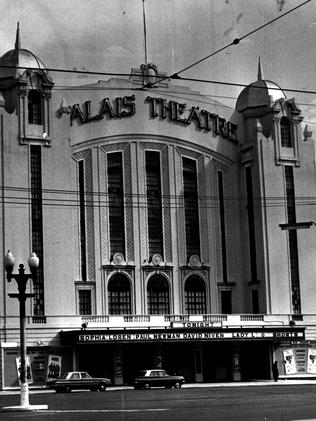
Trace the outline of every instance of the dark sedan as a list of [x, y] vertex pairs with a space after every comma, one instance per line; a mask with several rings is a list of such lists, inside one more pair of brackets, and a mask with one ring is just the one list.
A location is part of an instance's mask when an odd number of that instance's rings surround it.
[[180, 388], [185, 381], [184, 376], [168, 375], [165, 370], [159, 369], [151, 369], [149, 370], [144, 370], [140, 371], [133, 381], [133, 385], [135, 389], [139, 389], [143, 388], [146, 389], [150, 389], [151, 387]]
[[53, 389], [57, 392], [71, 392], [71, 390], [86, 389], [93, 391], [105, 391], [107, 386], [111, 384], [110, 380], [106, 378], [94, 378], [90, 376], [87, 372], [82, 372], [77, 371], [73, 372], [69, 372], [64, 375], [59, 379], [54, 380], [47, 383], [47, 387]]

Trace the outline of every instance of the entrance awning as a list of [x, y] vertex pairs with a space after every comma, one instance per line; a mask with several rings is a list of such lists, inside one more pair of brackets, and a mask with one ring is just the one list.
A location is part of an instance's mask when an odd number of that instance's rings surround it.
[[268, 341], [277, 342], [300, 341], [305, 339], [305, 327], [290, 326], [286, 327], [242, 327], [208, 328], [204, 327], [200, 328], [180, 329], [175, 328], [153, 329], [102, 329], [98, 330], [92, 329], [64, 331], [60, 332], [62, 345], [101, 344], [116, 343], [161, 342], [208, 341], [206, 342], [219, 341], [238, 341], [242, 342], [249, 341]]

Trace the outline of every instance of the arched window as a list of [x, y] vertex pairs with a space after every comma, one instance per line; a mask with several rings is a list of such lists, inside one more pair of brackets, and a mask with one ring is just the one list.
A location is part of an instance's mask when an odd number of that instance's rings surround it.
[[155, 151], [145, 151], [146, 165], [146, 178], [147, 200], [148, 224], [148, 234], [149, 256], [151, 257], [155, 254], [163, 255], [163, 234], [162, 211], [161, 186], [160, 153]]
[[281, 146], [284, 147], [293, 147], [292, 137], [291, 128], [291, 124], [289, 118], [283, 116], [280, 121], [281, 135]]
[[124, 210], [124, 194], [123, 171], [123, 157], [121, 152], [115, 152], [113, 153], [109, 153], [107, 157], [108, 173], [107, 172], [108, 180], [109, 215], [110, 252], [112, 256], [116, 253], [119, 253], [125, 256], [125, 233]]
[[184, 203], [185, 227], [185, 234], [187, 254], [187, 260], [193, 255], [197, 255], [200, 256], [199, 216], [198, 184], [196, 161], [185, 157], [183, 157], [183, 181]]
[[34, 89], [29, 91], [28, 98], [28, 120], [29, 124], [34, 124], [41, 125], [42, 123], [42, 100], [40, 92]]
[[115, 274], [117, 275], [112, 276], [108, 284], [108, 293], [109, 315], [120, 315], [131, 314], [131, 292], [130, 283], [126, 276], [119, 274]]
[[206, 314], [206, 295], [205, 284], [202, 278], [198, 276], [194, 275], [186, 279], [185, 286], [185, 310], [187, 314]]
[[149, 314], [169, 314], [170, 310], [169, 301], [169, 289], [167, 280], [162, 277], [158, 275], [154, 275], [149, 279], [147, 287], [148, 311]]

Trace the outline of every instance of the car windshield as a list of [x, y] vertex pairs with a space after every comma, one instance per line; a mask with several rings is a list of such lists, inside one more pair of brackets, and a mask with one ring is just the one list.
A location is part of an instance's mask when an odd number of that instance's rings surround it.
[[156, 377], [161, 377], [166, 376], [166, 372], [163, 370], [154, 370], [151, 372], [151, 376]]
[[61, 379], [66, 379], [68, 375], [68, 373], [64, 373], [61, 377]]
[[84, 380], [84, 378], [88, 379], [92, 378], [91, 377], [88, 373], [84, 372], [81, 373], [81, 378], [83, 378]]
[[147, 372], [147, 370], [142, 370], [138, 372], [138, 376], [146, 376]]

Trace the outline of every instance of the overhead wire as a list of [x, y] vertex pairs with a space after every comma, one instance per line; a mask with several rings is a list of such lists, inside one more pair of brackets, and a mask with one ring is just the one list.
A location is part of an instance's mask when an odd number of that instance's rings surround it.
[[[96, 83], [81, 85], [54, 85], [52, 88], [53, 91], [87, 91], [103, 91], [114, 90], [118, 91], [122, 90], [124, 91], [128, 90], [135, 91], [143, 90], [144, 87], [122, 87], [94, 86], [90, 86]], [[212, 79], [202, 79], [185, 77], [181, 77], [181, 81], [189, 81], [193, 82], [214, 84], [221, 85], [241, 87], [247, 87], [249, 84], [233, 82], [210, 80]], [[69, 72], [95, 74], [107, 76], [107, 75], [118, 76], [132, 76], [132, 73], [117, 73], [86, 71], [74, 71], [66, 69], [48, 68], [44, 69], [48, 71], [61, 72]], [[283, 91], [295, 92], [305, 94], [311, 94], [315, 95], [316, 91], [313, 90], [297, 89], [286, 87], [287, 88], [282, 88]], [[12, 68], [38, 71], [38, 68], [24, 66], [24, 67], [4, 65], [0, 65], [0, 68]], [[207, 96], [206, 94], [196, 93], [188, 93], [185, 95], [198, 95]], [[275, 90], [280, 90], [281, 88], [272, 86], [268, 89]], [[253, 86], [254, 89], [263, 89], [259, 86]], [[156, 83], [163, 81], [160, 77]], [[162, 93], [166, 93], [166, 90], [161, 90]], [[173, 92], [168, 89], [168, 93], [172, 93]], [[165, 77], [169, 79], [172, 77]], [[150, 87], [154, 86], [152, 83]], [[154, 91], [158, 93], [158, 90]]]
[[[264, 24], [258, 27], [244, 35], [238, 38], [235, 38], [233, 41], [210, 54], [196, 61], [190, 65], [176, 72], [172, 75], [168, 77], [162, 78], [160, 81], [170, 78], [173, 79], [179, 79], [177, 78], [183, 79], [178, 75], [195, 66], [219, 53], [232, 46], [240, 43], [244, 39], [277, 21], [278, 20], [291, 13], [310, 2], [312, 0], [307, 0], [279, 16]], [[152, 87], [159, 82], [158, 81], [148, 84], [148, 87]]]
[[[291, 13], [310, 2], [312, 0], [306, 0], [306, 1], [298, 5], [279, 16], [260, 26], [240, 37], [235, 39], [230, 43], [186, 67], [169, 76], [161, 77], [155, 82], [148, 84], [144, 87], [136, 88], [128, 88], [131, 90], [138, 90], [152, 87], [166, 79], [178, 79], [202, 83], [207, 83], [231, 86], [244, 87], [248, 86], [247, 84], [219, 81], [204, 79], [180, 77], [178, 75], [226, 49], [231, 46], [239, 44], [239, 42], [287, 15]], [[92, 71], [85, 70], [52, 68], [46, 67], [43, 70], [50, 72], [54, 72], [80, 74], [90, 75], [113, 76], [131, 77], [133, 75], [131, 72], [127, 73]], [[121, 90], [126, 88], [113, 87], [83, 86], [61, 86], [55, 85], [52, 90], [107, 90], [112, 89]], [[306, 94], [316, 94], [316, 91], [310, 90], [286, 88], [282, 88], [283, 91], [288, 91]], [[0, 65], [0, 68], [9, 68], [35, 70], [39, 70], [38, 68], [6, 65]], [[271, 87], [271, 89], [279, 89], [275, 88]]]
[[[119, 90], [128, 91], [126, 90], [136, 91], [143, 90], [143, 87], [139, 88], [125, 87], [124, 88], [118, 87], [102, 87], [85, 85], [79, 86], [57, 86], [52, 87], [52, 90], [61, 91], [69, 91], [86, 90], [93, 91], [95, 90], [100, 91], [104, 90], [105, 91], [112, 90], [121, 91]], [[214, 80], [206, 79], [190, 78], [182, 77], [180, 81], [188, 81], [202, 83], [216, 84], [221, 85], [241, 87], [245, 87], [249, 86], [249, 84], [233, 82], [218, 81]], [[299, 89], [289, 88], [288, 87], [284, 88], [269, 86], [269, 89], [274, 90], [280, 90], [288, 92], [293, 92], [305, 94], [311, 94], [315, 95], [316, 91], [314, 90]], [[190, 92], [184, 94], [187, 95], [208, 96], [200, 93], [188, 93]], [[254, 85], [253, 88], [256, 89], [262, 89], [262, 86], [258, 86]], [[167, 90], [161, 90], [160, 93], [167, 93]], [[172, 93], [177, 91], [170, 91], [168, 88], [168, 93]], [[155, 92], [159, 92], [157, 87], [157, 91], [155, 88]], [[161, 79], [158, 80], [161, 81]]]
[[[180, 74], [219, 53], [231, 46], [239, 44], [242, 40], [250, 36], [285, 16], [310, 2], [311, 0], [306, 1], [272, 20], [262, 25], [239, 38], [234, 39], [232, 42], [197, 61], [173, 74], [148, 85], [144, 88], [150, 88], [166, 79], [180, 79], [184, 81], [225, 85], [227, 86], [246, 87], [245, 84], [184, 77], [179, 77]], [[77, 190], [42, 189], [42, 193], [43, 197], [41, 201], [41, 206], [74, 207], [79, 208], [81, 204]], [[28, 193], [21, 197], [21, 195], [13, 196], [3, 193], [0, 199], [4, 205], [23, 206], [32, 204], [31, 190], [28, 188], [19, 188], [15, 187], [1, 186], [3, 191]], [[85, 206], [95, 208], [102, 207], [110, 207], [112, 198], [109, 193], [86, 191]], [[146, 193], [142, 194], [125, 194], [121, 198], [125, 207], [147, 208], [147, 204], [148, 198]], [[130, 77], [132, 73], [120, 73], [74, 70], [66, 69], [46, 68], [47, 71], [89, 75], [116, 76]], [[287, 198], [283, 196], [266, 197], [255, 197], [254, 201], [266, 207], [287, 207]], [[168, 195], [162, 194], [159, 198], [163, 209], [176, 207], [183, 208], [184, 195]], [[199, 196], [199, 208], [219, 208], [219, 196]], [[127, 89], [115, 87], [111, 88], [107, 87], [87, 86], [83, 87], [77, 86], [54, 86], [54, 90], [112, 90]], [[316, 197], [308, 197], [295, 197], [295, 206], [316, 206]], [[225, 203], [237, 201], [247, 201], [246, 196], [225, 196]], [[310, 90], [303, 90], [287, 88], [282, 88], [283, 91], [307, 94], [316, 94], [316, 91]], [[206, 96], [230, 99], [235, 99], [237, 98], [221, 96], [208, 95]], [[67, 195], [67, 197], [60, 198], [53, 197], [55, 195]], [[186, 93], [186, 95], [201, 95], [198, 93]], [[170, 91], [162, 93], [169, 95], [175, 93]], [[300, 104], [308, 106], [316, 106], [316, 104]], [[76, 198], [71, 199], [68, 195], [76, 195]], [[138, 90], [141, 88], [127, 88], [130, 90]], [[217, 106], [225, 106], [218, 102]], [[15, 67], [13, 66], [0, 66], [1, 67]], [[51, 197], [45, 197], [49, 194]]]
[[[148, 197], [147, 192], [142, 194], [124, 193], [116, 195], [106, 192], [86, 191], [84, 201], [85, 207], [102, 208], [117, 207], [124, 203], [124, 207], [129, 208], [147, 208], [148, 202], [160, 204], [163, 209], [167, 209], [176, 208], [180, 209], [184, 207], [184, 193], [172, 195], [163, 193], [157, 197]], [[2, 186], [3, 195], [1, 194], [0, 199], [3, 205], [26, 206], [30, 206], [33, 200], [45, 207], [64, 207], [79, 208], [82, 203], [78, 190], [46, 189], [42, 189], [42, 199], [32, 198], [32, 193], [30, 188]], [[286, 196], [254, 196], [254, 203], [267, 208], [278, 207], [284, 207], [288, 204]], [[198, 208], [219, 208], [219, 195], [198, 195]], [[296, 196], [295, 201], [296, 206], [316, 206], [316, 196], [311, 196], [307, 197], [301, 196]], [[225, 199], [226, 207], [234, 206], [234, 203], [247, 202], [247, 197], [242, 195], [230, 196], [232, 195], [225, 195]]]
[[106, 72], [92, 71], [84, 70], [68, 69], [52, 68], [46, 67], [44, 68], [25, 66], [5, 65], [1, 64], [0, 68], [9, 68], [23, 70], [23, 69], [28, 70], [35, 70], [33, 71], [45, 70], [45, 72], [54, 72], [80, 74], [94, 75], [113, 76], [131, 76], [131, 73]]
[[[188, 81], [199, 82], [223, 85], [241, 87], [246, 87], [250, 85], [248, 84], [236, 83], [232, 82], [214, 81], [215, 80], [202, 79], [183, 77], [181, 77], [181, 81]], [[299, 89], [272, 87], [274, 86], [269, 86], [269, 90], [279, 90], [293, 92], [307, 94], [311, 94], [315, 95], [316, 91], [312, 90]], [[262, 86], [259, 86], [253, 85], [252, 88], [257, 89], [262, 89]]]
[[[234, 39], [232, 42], [186, 67], [182, 69], [170, 76], [166, 76], [165, 79], [177, 78], [178, 75], [204, 61], [227, 48], [233, 45], [237, 45], [242, 40], [246, 38], [271, 24], [310, 2], [312, 0], [307, 0], [279, 16], [247, 33], [239, 38]], [[118, 76], [129, 77], [133, 74], [129, 73], [103, 72], [71, 69], [45, 68], [46, 71], [91, 75]], [[126, 90], [126, 88], [121, 88], [115, 87], [111, 88], [107, 87], [85, 86], [54, 86], [54, 90], [107, 90], [111, 89], [116, 90], [122, 89]], [[181, 77], [181, 80], [194, 82], [218, 84], [222, 85], [244, 87], [249, 86], [245, 84], [212, 80], [183, 77]], [[290, 88], [282, 88], [283, 91], [288, 91], [306, 94], [316, 94], [316, 91], [310, 90], [302, 90]], [[234, 97], [230, 97], [211, 95], [205, 95], [203, 96], [231, 99], [237, 99]], [[0, 67], [6, 67], [22, 69], [26, 68], [26, 67], [1, 65]], [[152, 87], [156, 84], [164, 80], [160, 78], [157, 82], [150, 84], [149, 88]], [[186, 95], [200, 95], [199, 93], [195, 93], [186, 93]], [[164, 94], [168, 94], [175, 93], [169, 91], [163, 91]], [[316, 104], [303, 104], [300, 105], [312, 106], [316, 106]], [[129, 88], [129, 90], [139, 90], [139, 88]], [[38, 69], [27, 67], [27, 69], [39, 70]], [[217, 103], [218, 106], [226, 106], [222, 104]], [[270, 87], [277, 90], [280, 88]]]

